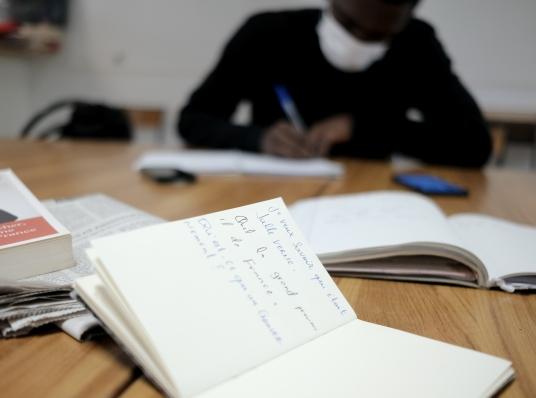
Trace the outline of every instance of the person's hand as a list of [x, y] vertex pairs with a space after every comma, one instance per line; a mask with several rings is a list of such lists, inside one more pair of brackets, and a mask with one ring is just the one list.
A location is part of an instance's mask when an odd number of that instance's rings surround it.
[[299, 131], [289, 123], [285, 121], [278, 121], [266, 130], [261, 140], [261, 151], [268, 154], [291, 158], [304, 158], [314, 156], [308, 145], [308, 139], [305, 133]]
[[331, 117], [314, 124], [307, 135], [307, 145], [310, 151], [316, 156], [326, 156], [335, 144], [346, 142], [351, 139], [353, 126], [353, 118], [349, 115], [344, 114]]

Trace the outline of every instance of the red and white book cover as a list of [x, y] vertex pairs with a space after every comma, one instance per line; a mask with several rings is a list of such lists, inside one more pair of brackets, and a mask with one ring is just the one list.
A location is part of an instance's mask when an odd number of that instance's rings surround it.
[[0, 250], [10, 247], [25, 244], [69, 234], [68, 230], [60, 224], [28, 189], [16, 176], [10, 169], [0, 170]]

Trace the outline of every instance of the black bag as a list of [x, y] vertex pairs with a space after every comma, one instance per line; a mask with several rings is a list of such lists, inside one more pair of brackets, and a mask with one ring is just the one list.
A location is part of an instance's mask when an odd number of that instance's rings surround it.
[[40, 133], [34, 134], [38, 139], [47, 138], [55, 134], [59, 135], [60, 138], [79, 139], [120, 140], [130, 140], [132, 137], [132, 129], [130, 121], [125, 111], [121, 109], [101, 104], [88, 103], [79, 101], [61, 101], [51, 105], [40, 112], [31, 119], [22, 130], [21, 137], [28, 137], [35, 126], [39, 122], [56, 111], [68, 107], [72, 107], [73, 109], [70, 120], [66, 124], [52, 127]]

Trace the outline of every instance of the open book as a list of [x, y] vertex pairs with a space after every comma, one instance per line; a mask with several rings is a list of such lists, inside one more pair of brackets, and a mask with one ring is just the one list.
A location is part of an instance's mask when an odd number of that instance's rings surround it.
[[446, 217], [433, 201], [419, 194], [394, 191], [375, 192], [308, 199], [294, 203], [291, 210], [314, 250], [330, 273], [377, 278], [439, 282], [486, 288], [497, 286], [507, 291], [536, 288], [536, 228], [507, 221], [480, 214], [459, 214]]
[[512, 363], [495, 357], [358, 320], [355, 313], [299, 232], [281, 198], [179, 221], [162, 224], [95, 240], [88, 252], [98, 273], [75, 281], [76, 291], [145, 372], [167, 394], [174, 397], [281, 397], [432, 396], [489, 396], [513, 377]]

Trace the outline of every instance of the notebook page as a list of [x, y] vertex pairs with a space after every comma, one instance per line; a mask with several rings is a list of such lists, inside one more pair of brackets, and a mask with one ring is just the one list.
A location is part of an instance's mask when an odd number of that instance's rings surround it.
[[381, 326], [355, 320], [254, 370], [202, 394], [199, 398], [246, 397], [266, 398], [281, 397], [306, 398], [401, 397], [443, 398], [458, 397], [481, 397], [490, 396], [514, 376], [510, 361]]
[[107, 292], [103, 283], [97, 275], [91, 275], [76, 279], [74, 283], [77, 292], [88, 306], [93, 309], [100, 320], [104, 322], [109, 332], [111, 332], [117, 341], [127, 348], [129, 353], [138, 364], [143, 364], [145, 373], [151, 378], [157, 379], [160, 387], [165, 390], [167, 394], [172, 394], [174, 388], [166, 374], [162, 372], [158, 365], [150, 354], [150, 350], [144, 346], [144, 342], [140, 341], [140, 337], [135, 329], [128, 324], [128, 316], [118, 310], [117, 303], [112, 300]]
[[391, 191], [374, 192], [307, 199], [296, 203], [291, 209], [298, 225], [304, 225], [307, 237], [313, 249], [318, 255], [370, 248], [405, 244], [415, 242], [432, 242], [459, 245], [459, 240], [450, 231], [444, 215], [438, 207], [429, 199], [414, 193]]
[[343, 174], [343, 169], [341, 165], [335, 162], [329, 161], [325, 159], [286, 159], [274, 156], [244, 153], [240, 153], [240, 166], [243, 173], [248, 174], [271, 175], [287, 176], [322, 177], [335, 177]]
[[125, 302], [136, 315], [182, 394], [188, 397], [224, 381], [321, 335], [355, 318], [355, 314], [297, 229], [281, 198], [257, 204], [176, 222], [159, 225], [95, 241], [93, 246]]
[[485, 265], [491, 280], [511, 275], [528, 274], [536, 275], [536, 228], [526, 225], [519, 224], [484, 215], [466, 213], [454, 215], [449, 218], [449, 224], [463, 242], [463, 246], [474, 253]]
[[323, 159], [308, 159], [302, 160], [286, 159], [279, 157], [228, 150], [186, 150], [184, 151], [153, 151], [143, 154], [136, 162], [134, 166], [136, 170], [151, 168], [173, 168], [197, 174], [254, 174], [261, 175], [327, 177], [343, 175], [343, 167], [337, 163]]

